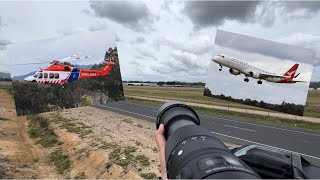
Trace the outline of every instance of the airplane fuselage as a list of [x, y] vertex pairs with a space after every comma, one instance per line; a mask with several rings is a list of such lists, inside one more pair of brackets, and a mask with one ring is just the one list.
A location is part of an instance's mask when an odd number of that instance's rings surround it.
[[[259, 68], [253, 66], [239, 59], [231, 57], [224, 55], [217, 55], [212, 59], [215, 63], [219, 64], [221, 68], [220, 71], [222, 70], [222, 66], [230, 68], [229, 71], [231, 74], [236, 75], [244, 74], [246, 77], [245, 81], [248, 82], [248, 77], [251, 77], [255, 79], [259, 79], [258, 84], [262, 84], [261, 80], [265, 80], [269, 82], [278, 83], [294, 83], [296, 82], [292, 81], [293, 77], [291, 76], [284, 76], [275, 74]], [[262, 78], [261, 74], [267, 74], [270, 76]]]

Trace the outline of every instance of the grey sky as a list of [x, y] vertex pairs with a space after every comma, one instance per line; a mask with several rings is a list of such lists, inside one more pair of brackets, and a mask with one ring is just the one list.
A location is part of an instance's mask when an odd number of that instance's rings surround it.
[[[163, 80], [200, 81], [205, 82], [214, 44], [215, 34], [217, 28], [232, 32], [275, 41], [315, 50], [318, 56], [320, 52], [320, 34], [319, 30], [320, 24], [319, 2], [310, 3], [288, 2], [237, 2], [238, 8], [234, 8], [234, 2], [211, 2], [169, 1], [165, 0], [157, 1], [150, 1], [145, 0], [124, 2], [115, 1], [109, 2], [102, 1], [56, 2], [41, 2], [37, 1], [31, 2], [0, 2], [0, 12], [1, 22], [0, 41], [5, 40], [11, 43], [0, 49], [0, 71], [8, 71], [6, 51], [10, 46], [30, 41], [55, 38], [59, 39], [84, 32], [89, 33], [94, 33], [98, 31], [110, 30], [116, 33], [121, 68], [123, 80], [147, 80], [156, 81]], [[316, 66], [313, 75], [313, 81], [320, 81], [320, 66]], [[222, 7], [226, 7], [223, 12], [218, 11]], [[214, 13], [220, 12], [218, 16]]]
[[[214, 56], [221, 53], [241, 59], [258, 68], [282, 75], [294, 65], [297, 61], [295, 56], [301, 56], [303, 55], [308, 56], [309, 53], [303, 48], [300, 49], [296, 47], [274, 42], [259, 39], [227, 32], [223, 31], [218, 31], [216, 41], [213, 52]], [[272, 83], [264, 81], [262, 85], [258, 85], [256, 79], [250, 78], [250, 81], [247, 83], [243, 81], [245, 75], [240, 75], [236, 76], [229, 73], [229, 68], [224, 67], [222, 72], [219, 71], [219, 65], [211, 61], [209, 68], [207, 82], [206, 86], [211, 90], [212, 94], [218, 95], [222, 94], [239, 99], [244, 99], [248, 98], [259, 101], [263, 100], [265, 102], [276, 104], [280, 104], [284, 101], [288, 103], [305, 104], [309, 83], [283, 84]], [[312, 74], [312, 65], [309, 65], [310, 61], [301, 59], [298, 63], [300, 64], [297, 73], [301, 73], [296, 80], [306, 81], [309, 82]], [[255, 46], [255, 48], [245, 48], [234, 46], [235, 43], [222, 43], [222, 41], [231, 42], [239, 42], [240, 39], [244, 46], [245, 47], [250, 47]], [[281, 52], [284, 50], [289, 51], [294, 51], [296, 52], [284, 58]], [[271, 47], [266, 50], [263, 50], [266, 46]], [[233, 46], [228, 46], [232, 44]]]

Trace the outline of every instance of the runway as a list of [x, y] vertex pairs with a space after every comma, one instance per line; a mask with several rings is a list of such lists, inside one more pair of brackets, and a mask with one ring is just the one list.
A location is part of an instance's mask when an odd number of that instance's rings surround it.
[[[229, 118], [217, 117], [198, 114], [200, 119], [201, 125], [205, 127], [220, 139], [224, 141], [241, 145], [250, 144], [256, 144], [278, 148], [282, 150], [298, 153], [305, 157], [313, 163], [320, 165], [320, 133], [318, 132], [295, 128], [291, 128], [283, 126], [270, 125], [244, 120], [240, 120]], [[122, 101], [120, 102], [115, 102], [102, 105], [95, 105], [96, 108], [104, 109], [126, 115], [150, 121], [155, 123], [158, 107], [142, 105]]]

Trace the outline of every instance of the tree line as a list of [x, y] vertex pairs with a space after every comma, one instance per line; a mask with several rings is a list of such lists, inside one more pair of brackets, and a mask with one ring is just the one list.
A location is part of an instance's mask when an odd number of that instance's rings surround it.
[[200, 86], [204, 87], [205, 85], [205, 83], [201, 82], [188, 82], [172, 81], [122, 81], [125, 83], [156, 83], [158, 86], [173, 85], [190, 86]]
[[284, 101], [280, 104], [273, 104], [264, 102], [263, 100], [259, 101], [255, 100], [251, 100], [250, 98], [242, 99], [236, 99], [230, 96], [226, 96], [222, 94], [220, 95], [213, 95], [209, 89], [207, 88], [205, 88], [204, 92], [204, 96], [206, 96], [218, 98], [224, 100], [226, 100], [243, 104], [259, 107], [276, 111], [292, 114], [296, 115], [303, 116], [303, 114], [305, 106], [301, 105], [297, 105], [293, 103], [287, 103]]

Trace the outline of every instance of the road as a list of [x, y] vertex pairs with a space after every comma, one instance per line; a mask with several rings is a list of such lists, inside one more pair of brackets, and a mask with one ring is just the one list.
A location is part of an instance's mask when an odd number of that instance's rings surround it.
[[[268, 125], [245, 120], [238, 120], [230, 118], [216, 117], [199, 114], [201, 125], [207, 128], [216, 136], [224, 141], [241, 145], [250, 144], [256, 144], [273, 147], [298, 153], [305, 157], [312, 162], [320, 166], [320, 133], [306, 130], [290, 128], [283, 126]], [[96, 105], [97, 108], [104, 109], [122, 114], [150, 121], [155, 123], [158, 107], [142, 105], [122, 101], [120, 102], [115, 102], [102, 105]]]

